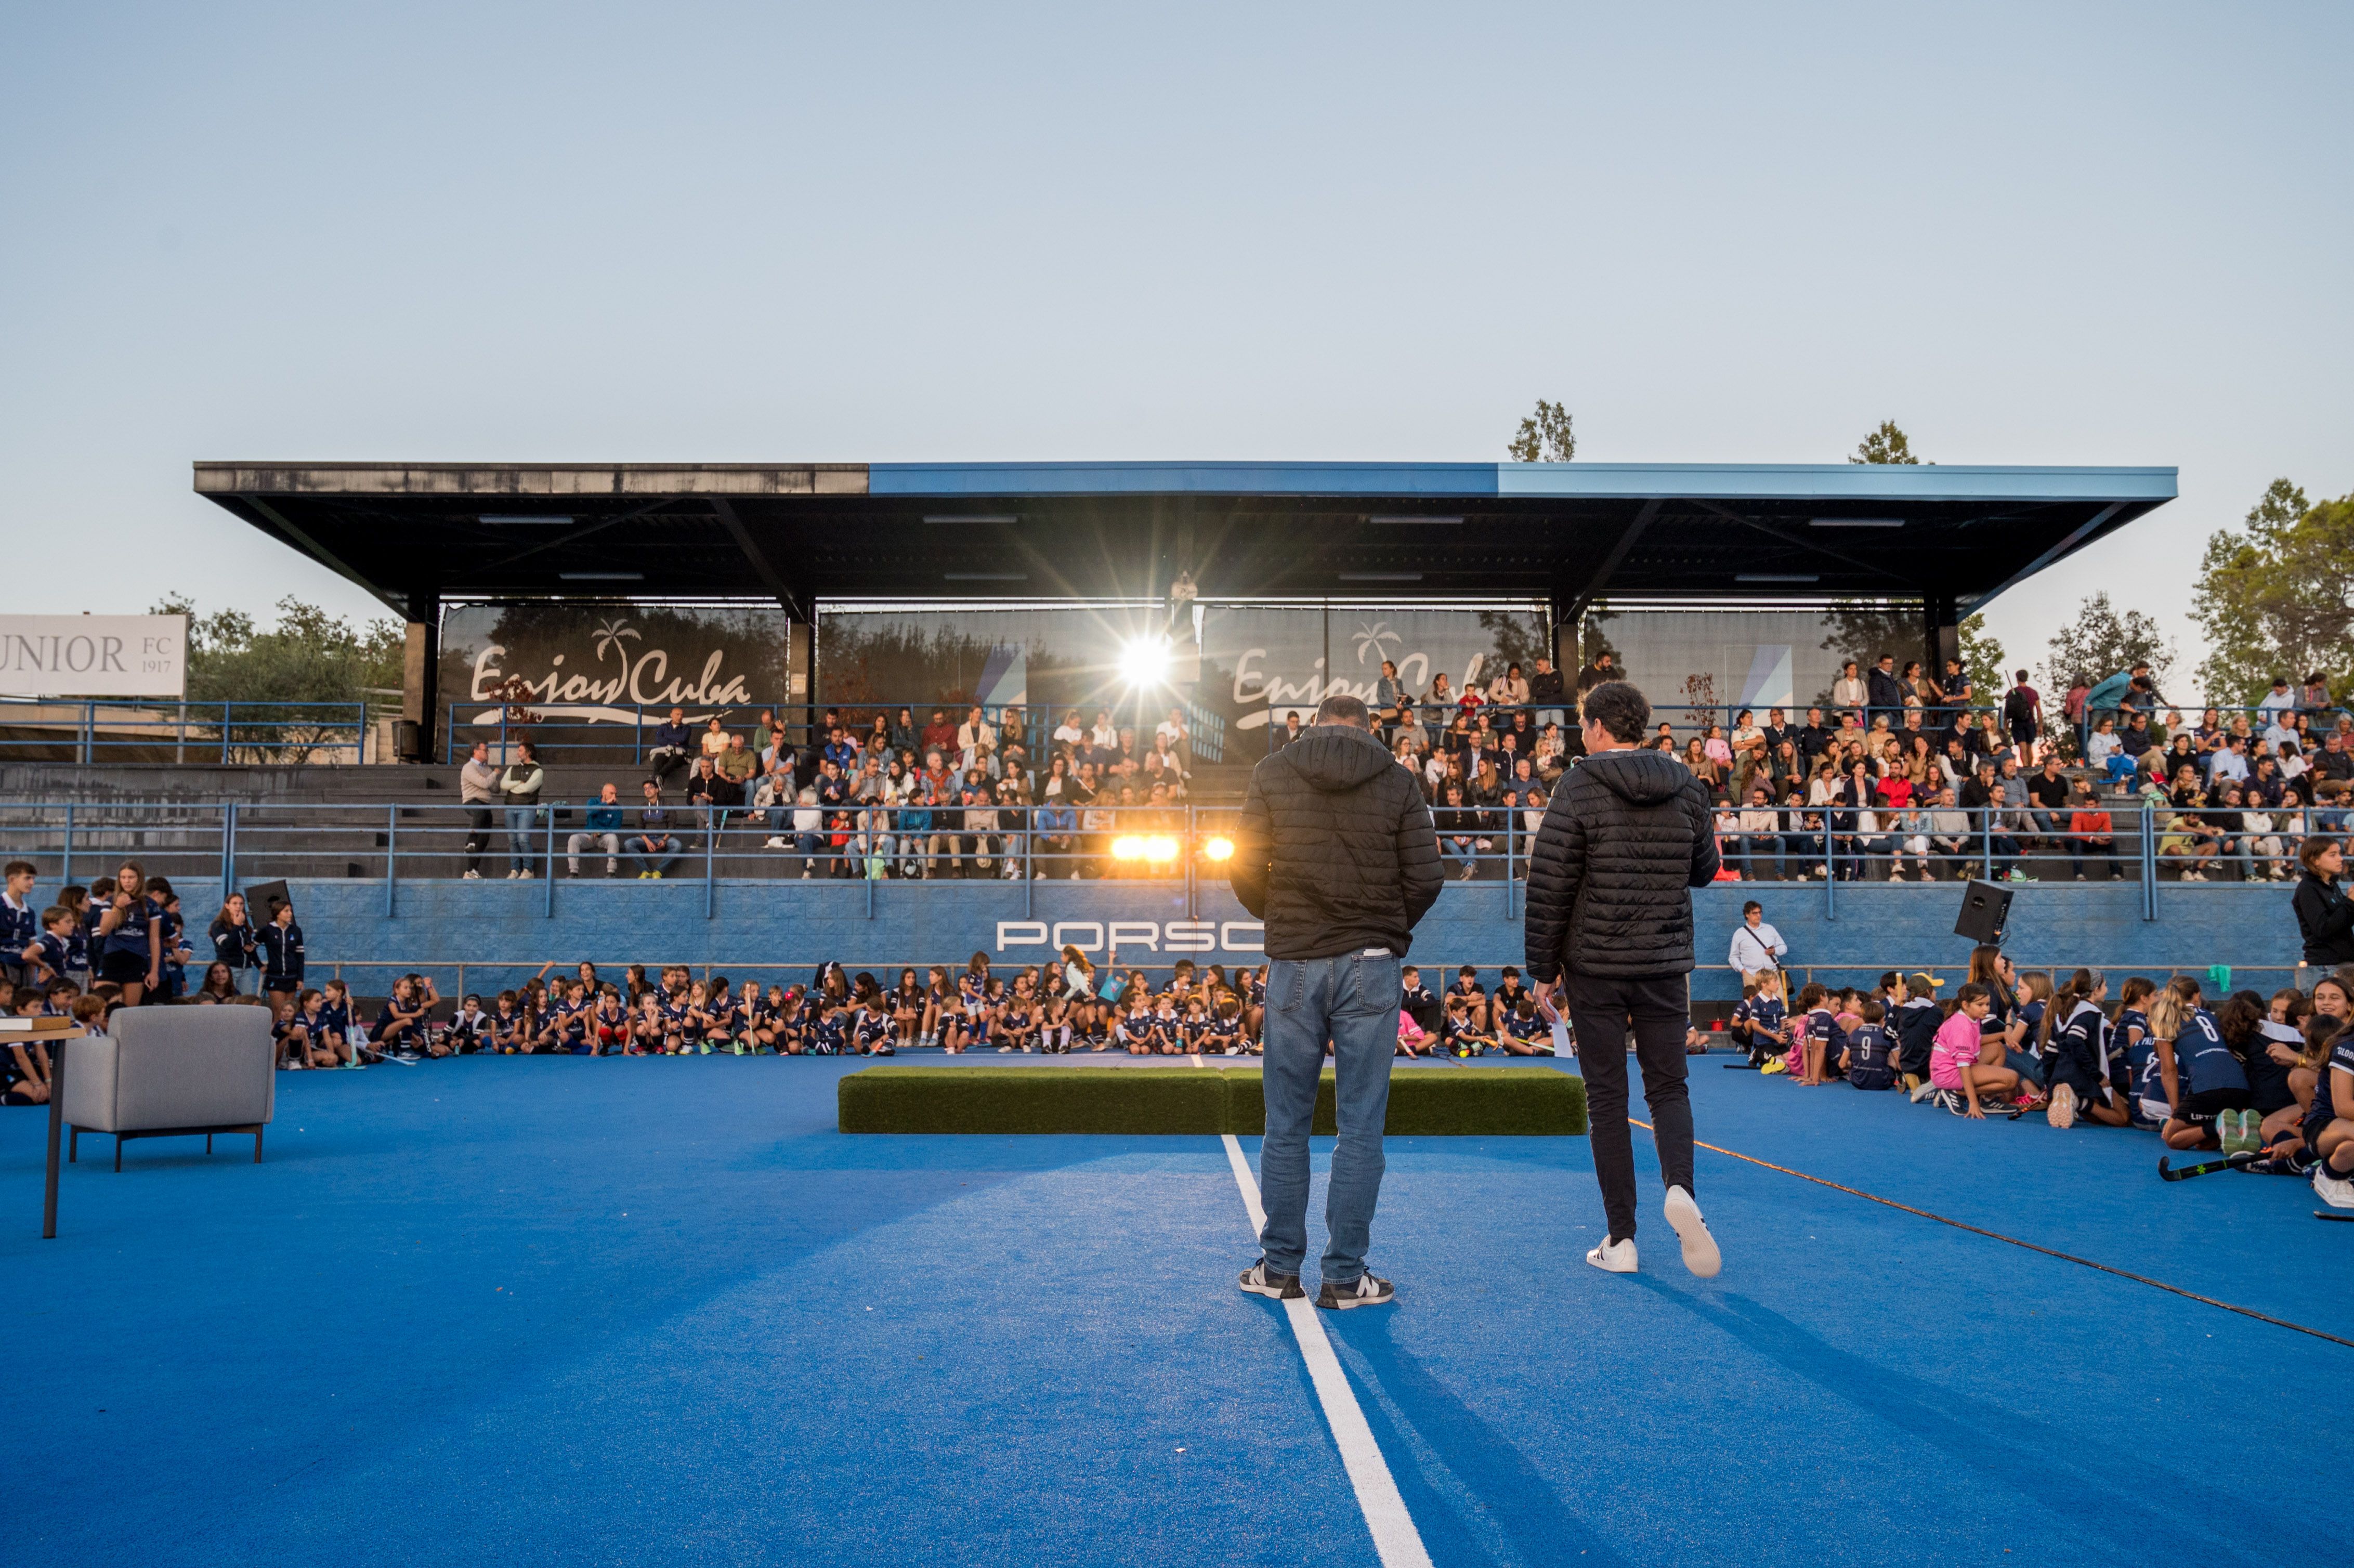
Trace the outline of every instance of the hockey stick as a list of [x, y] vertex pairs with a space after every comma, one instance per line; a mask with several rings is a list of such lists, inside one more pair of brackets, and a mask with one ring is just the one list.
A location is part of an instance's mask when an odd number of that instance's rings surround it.
[[2255, 1159], [2254, 1154], [2234, 1153], [2221, 1160], [2205, 1161], [2177, 1170], [2169, 1168], [2168, 1157], [2161, 1157], [2158, 1162], [2158, 1173], [2163, 1181], [2179, 1181], [2218, 1171], [2238, 1169]]

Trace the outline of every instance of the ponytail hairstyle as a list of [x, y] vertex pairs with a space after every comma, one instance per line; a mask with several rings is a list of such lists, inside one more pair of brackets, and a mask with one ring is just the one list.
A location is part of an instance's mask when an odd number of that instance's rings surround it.
[[2120, 995], [2120, 1008], [2133, 1008], [2153, 994], [2157, 989], [2155, 982], [2143, 976], [2133, 976], [2125, 980]]
[[2177, 974], [2168, 980], [2167, 988], [2179, 1001], [2186, 1011], [2198, 1009], [2203, 1000], [2201, 989], [2197, 980], [2190, 975]]
[[2177, 1036], [2188, 1006], [2179, 990], [2171, 984], [2153, 991], [2147, 1011], [2149, 1033], [2153, 1041], [2171, 1041]]
[[[2098, 972], [2081, 968], [2076, 969], [2048, 1001], [2039, 1031], [2038, 1050], [2046, 1047], [2055, 1029], [2055, 1019], [2062, 1028], [2067, 1018], [2072, 1015], [2080, 1002], [2088, 1001], [2105, 982]], [[2021, 978], [2030, 982], [2046, 979], [2039, 973]]]

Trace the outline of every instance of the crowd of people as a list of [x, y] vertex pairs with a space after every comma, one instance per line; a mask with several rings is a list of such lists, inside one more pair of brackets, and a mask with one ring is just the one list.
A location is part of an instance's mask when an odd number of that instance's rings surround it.
[[1864, 1090], [1894, 1091], [1969, 1118], [2042, 1113], [2055, 1128], [2092, 1125], [2155, 1132], [2168, 1150], [2220, 1150], [2232, 1163], [2258, 1172], [2307, 1177], [2328, 1205], [2354, 1210], [2354, 966], [2327, 972], [2308, 989], [2239, 990], [2211, 997], [2195, 976], [2128, 977], [2114, 991], [2099, 970], [2019, 970], [1997, 946], [1974, 948], [1966, 979], [1951, 991], [1930, 974], [1886, 972], [1869, 989], [1807, 983], [1795, 990], [1778, 967], [1747, 972], [1726, 1033], [1759, 1071], [1808, 1087], [1840, 1083]]
[[[1106, 710], [1068, 712], [1035, 755], [1023, 710], [967, 706], [960, 722], [937, 706], [922, 726], [907, 706], [859, 725], [828, 709], [811, 744], [796, 747], [774, 710], [763, 712], [750, 737], [712, 716], [698, 736], [676, 707], [658, 731], [636, 803], [624, 802], [619, 784], [608, 784], [581, 807], [581, 827], [561, 840], [568, 874], [584, 875], [583, 853], [602, 860], [603, 874], [662, 879], [715, 832], [737, 835], [728, 853], [762, 849], [790, 857], [803, 877], [898, 879], [1108, 876], [1142, 872], [1111, 852], [1119, 836], [1172, 832], [1181, 827], [1195, 759], [1185, 710], [1174, 705], [1146, 736]], [[526, 879], [551, 872], [546, 770], [527, 739], [500, 766], [480, 742], [460, 771], [461, 800], [471, 815], [464, 877], [482, 877], [503, 812], [508, 879]]]

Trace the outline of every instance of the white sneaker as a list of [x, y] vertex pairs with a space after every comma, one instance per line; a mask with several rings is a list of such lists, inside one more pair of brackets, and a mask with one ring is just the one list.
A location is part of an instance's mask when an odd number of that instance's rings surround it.
[[2077, 1097], [2071, 1085], [2063, 1082], [2053, 1086], [2047, 1109], [2047, 1123], [2054, 1128], [2064, 1129], [2072, 1128], [2076, 1118], [2077, 1107]]
[[1684, 1263], [1691, 1273], [1702, 1278], [1713, 1277], [1721, 1271], [1721, 1253], [1703, 1220], [1696, 1203], [1688, 1192], [1680, 1185], [1668, 1188], [1663, 1214], [1679, 1235]]
[[479, 871], [469, 869], [463, 873], [462, 879], [467, 880], [478, 880], [482, 878]]
[[2312, 1176], [2312, 1185], [2317, 1195], [2327, 1206], [2343, 1209], [2354, 1209], [2354, 1179], [2334, 1176], [2326, 1162], [2315, 1165]]
[[535, 877], [533, 872], [526, 868], [518, 871], [515, 874], [518, 880], [531, 880]]
[[1589, 1265], [1606, 1272], [1624, 1274], [1637, 1272], [1638, 1257], [1636, 1245], [1631, 1238], [1616, 1241], [1606, 1240], [1587, 1252], [1585, 1258]]
[[1919, 1104], [1937, 1094], [1936, 1086], [1925, 1079], [1910, 1093], [1910, 1103]]

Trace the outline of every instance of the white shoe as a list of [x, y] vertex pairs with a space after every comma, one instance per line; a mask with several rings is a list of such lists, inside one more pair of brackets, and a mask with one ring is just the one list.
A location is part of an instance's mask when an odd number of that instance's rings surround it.
[[1682, 1186], [1669, 1187], [1664, 1205], [1664, 1215], [1680, 1238], [1684, 1264], [1691, 1274], [1702, 1278], [1713, 1277], [1721, 1271], [1721, 1254], [1693, 1199]]
[[2354, 1209], [2354, 1180], [2334, 1176], [2326, 1162], [2315, 1165], [2312, 1176], [2312, 1185], [2317, 1195], [2327, 1206], [2343, 1209]]
[[1925, 1078], [1923, 1082], [1910, 1093], [1910, 1103], [1919, 1104], [1935, 1095], [1937, 1091], [1935, 1085]]
[[1618, 1274], [1628, 1274], [1638, 1271], [1638, 1257], [1636, 1245], [1631, 1238], [1616, 1241], [1606, 1240], [1585, 1255], [1588, 1264], [1604, 1271]]
[[534, 874], [532, 871], [526, 868], [519, 871], [515, 874], [517, 880], [534, 880]]
[[475, 870], [469, 869], [463, 873], [462, 879], [467, 880], [481, 880], [481, 874]]
[[2076, 1118], [2077, 1097], [2072, 1086], [2063, 1082], [2053, 1086], [2047, 1108], [2047, 1123], [2054, 1128], [2066, 1129], [2073, 1127]]
[[512, 880], [516, 879], [519, 874], [515, 869], [511, 868], [509, 872], [505, 874], [505, 879]]

